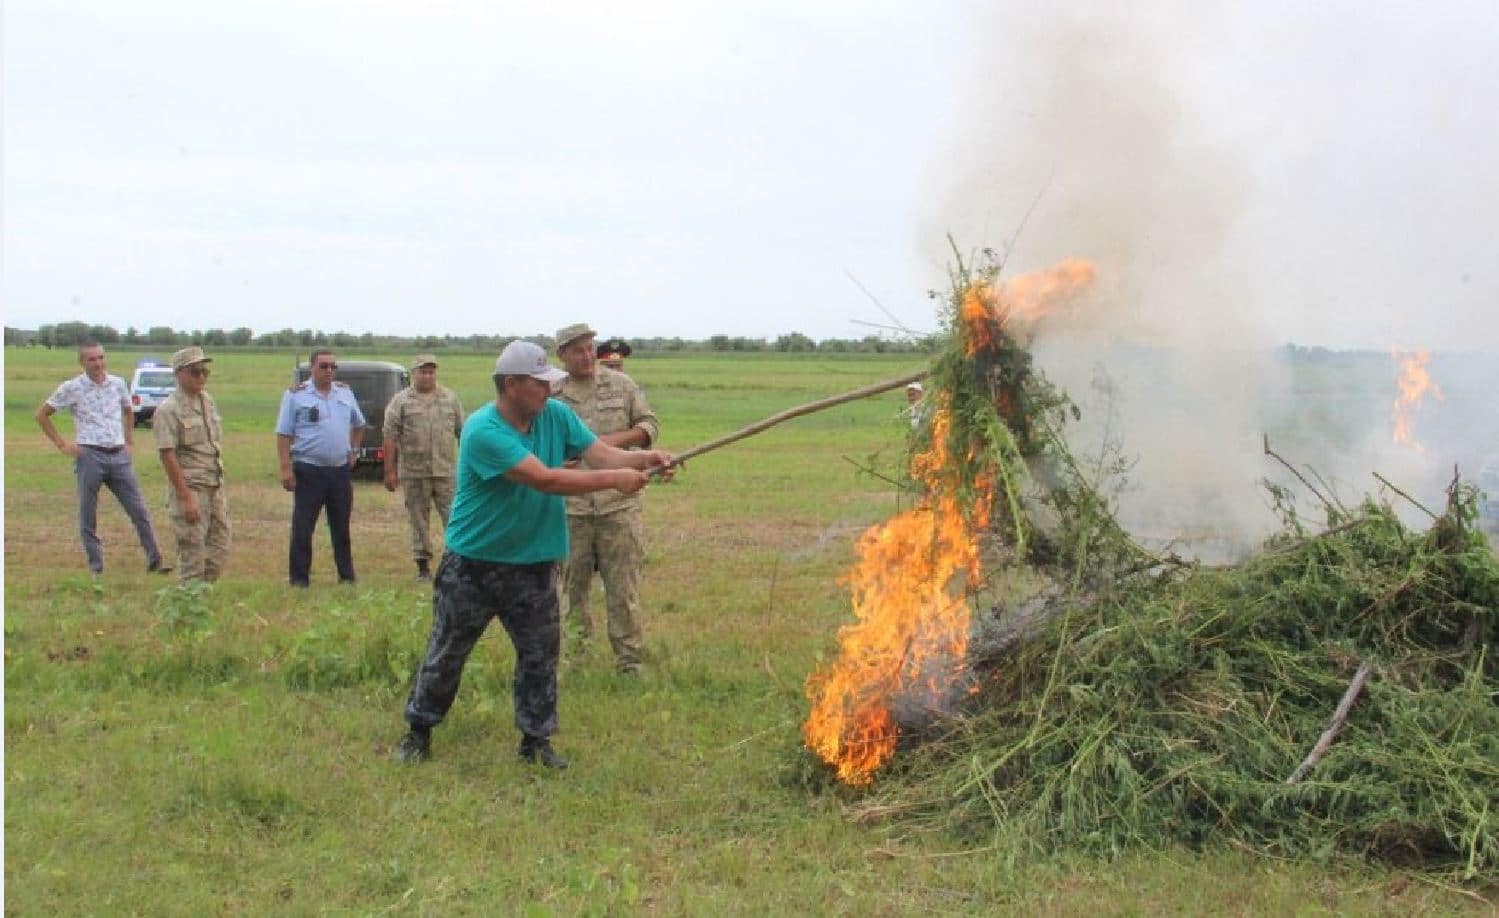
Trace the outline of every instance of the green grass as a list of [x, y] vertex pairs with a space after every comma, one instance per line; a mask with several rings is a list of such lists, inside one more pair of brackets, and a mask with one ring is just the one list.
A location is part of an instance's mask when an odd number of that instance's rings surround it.
[[[292, 355], [223, 354], [210, 384], [223, 412], [235, 547], [227, 577], [193, 607], [162, 602], [117, 503], [100, 501], [108, 574], [97, 584], [86, 576], [75, 529], [71, 471], [30, 420], [36, 404], [76, 367], [69, 352], [6, 350], [5, 909], [13, 914], [285, 912], [847, 914], [1023, 912], [1422, 911], [1478, 904], [1400, 873], [1353, 866], [1333, 873], [1228, 850], [1167, 850], [1110, 861], [1068, 858], [1012, 865], [899, 819], [870, 823], [853, 819], [854, 793], [822, 784], [799, 744], [803, 681], [849, 615], [838, 579], [858, 530], [895, 509], [892, 492], [843, 460], [900, 450], [899, 392], [801, 419], [691, 463], [676, 483], [648, 491], [647, 676], [636, 682], [614, 676], [606, 647], [570, 657], [561, 675], [561, 749], [575, 764], [565, 775], [544, 774], [515, 761], [508, 642], [496, 627], [477, 649], [451, 717], [435, 734], [433, 761], [415, 770], [393, 764], [407, 669], [425, 642], [429, 597], [411, 579], [401, 499], [370, 483], [356, 491], [354, 551], [362, 582], [356, 593], [335, 587], [326, 537], [315, 541], [314, 588], [302, 594], [283, 587], [290, 499], [277, 484], [272, 420]], [[628, 364], [662, 417], [665, 447], [683, 449], [793, 405], [916, 368], [910, 357], [692, 356], [634, 359]], [[488, 398], [491, 355], [444, 356], [441, 376], [472, 410]], [[166, 485], [143, 428], [136, 464], [158, 519]], [[110, 369], [123, 374], [133, 361], [118, 353]], [[402, 360], [405, 354], [341, 354]]]

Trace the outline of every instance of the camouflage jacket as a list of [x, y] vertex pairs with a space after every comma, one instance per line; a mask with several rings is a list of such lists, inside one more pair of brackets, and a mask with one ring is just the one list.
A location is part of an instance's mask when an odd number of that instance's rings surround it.
[[433, 392], [424, 394], [417, 392], [414, 387], [405, 388], [395, 395], [385, 409], [382, 422], [385, 438], [394, 440], [397, 448], [398, 475], [402, 478], [438, 478], [455, 477], [456, 471], [457, 443], [463, 426], [464, 416], [458, 396], [450, 389], [439, 385]]
[[157, 409], [151, 422], [157, 449], [173, 449], [186, 484], [191, 487], [206, 488], [220, 487], [223, 479], [223, 467], [221, 443], [222, 421], [213, 398], [205, 391], [199, 399], [186, 398], [180, 390], [173, 392]]
[[[568, 405], [591, 431], [598, 435], [617, 433], [638, 427], [646, 432], [650, 446], [659, 438], [659, 421], [646, 400], [642, 389], [626, 374], [599, 365], [592, 380], [564, 379], [556, 397]], [[600, 516], [626, 509], [638, 509], [641, 504], [639, 494], [627, 496], [611, 489], [567, 498], [567, 514], [577, 516]]]

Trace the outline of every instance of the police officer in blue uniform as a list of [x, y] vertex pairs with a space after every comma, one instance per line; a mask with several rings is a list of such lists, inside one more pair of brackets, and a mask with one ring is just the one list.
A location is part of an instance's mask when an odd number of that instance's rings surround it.
[[355, 582], [349, 530], [353, 498], [352, 472], [365, 432], [366, 420], [351, 389], [334, 380], [337, 364], [334, 352], [319, 348], [310, 356], [311, 378], [283, 393], [276, 430], [282, 486], [294, 494], [289, 560], [289, 583], [295, 587], [308, 587], [312, 553], [312, 538], [320, 512], [326, 507], [336, 569], [341, 583]]

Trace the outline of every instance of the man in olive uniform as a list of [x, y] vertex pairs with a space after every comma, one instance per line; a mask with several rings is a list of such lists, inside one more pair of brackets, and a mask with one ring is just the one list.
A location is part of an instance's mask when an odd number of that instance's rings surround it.
[[176, 381], [175, 391], [159, 406], [152, 420], [155, 440], [168, 482], [168, 508], [177, 545], [179, 578], [183, 583], [193, 580], [216, 581], [223, 572], [229, 552], [231, 533], [223, 484], [222, 435], [221, 419], [214, 401], [205, 389], [211, 360], [200, 347], [193, 346], [174, 352], [171, 363]]
[[[638, 673], [642, 667], [643, 629], [639, 590], [644, 551], [641, 499], [637, 494], [602, 491], [567, 498], [570, 553], [561, 578], [567, 606], [585, 640], [592, 635], [592, 622], [589, 610], [589, 595], [594, 569], [599, 570], [605, 588], [608, 634], [620, 672]], [[659, 438], [659, 423], [638, 385], [626, 375], [599, 365], [595, 344], [596, 333], [586, 324], [575, 324], [560, 330], [556, 338], [559, 356], [568, 374], [557, 394], [599, 439], [611, 446], [626, 449], [649, 449]]]
[[418, 580], [431, 580], [430, 561], [434, 553], [429, 533], [430, 511], [434, 503], [446, 529], [454, 495], [457, 447], [464, 419], [462, 407], [454, 391], [437, 383], [438, 360], [431, 354], [421, 354], [412, 363], [412, 385], [394, 395], [384, 412], [384, 441], [385, 485], [388, 491], [403, 489]]

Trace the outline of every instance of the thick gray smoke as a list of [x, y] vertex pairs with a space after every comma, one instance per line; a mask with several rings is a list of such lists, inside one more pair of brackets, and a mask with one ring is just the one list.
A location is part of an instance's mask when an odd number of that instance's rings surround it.
[[1261, 273], [1263, 241], [1242, 228], [1259, 195], [1255, 174], [1232, 135], [1233, 118], [1197, 89], [1192, 76], [1202, 65], [1193, 32], [1214, 33], [1220, 24], [1181, 13], [1153, 22], [1132, 7], [1112, 18], [1093, 9], [1085, 19], [1053, 16], [1035, 25], [1018, 5], [982, 25], [995, 39], [990, 54], [980, 48], [972, 95], [959, 105], [969, 116], [953, 143], [933, 166], [934, 207], [920, 243], [940, 263], [944, 235], [951, 232], [961, 248], [993, 247], [1007, 252], [1005, 275], [1014, 276], [1074, 255], [1096, 261], [1100, 282], [1085, 304], [1048, 318], [1037, 328], [1034, 349], [1040, 368], [1080, 404], [1085, 420], [1069, 437], [1078, 454], [1098, 455], [1106, 438], [1119, 438], [1124, 452], [1139, 459], [1120, 498], [1121, 518], [1144, 540], [1183, 538], [1188, 550], [1215, 555], [1248, 545], [1275, 526], [1262, 479], [1291, 480], [1262, 450], [1262, 434], [1271, 433], [1290, 461], [1314, 465], [1353, 498], [1375, 487], [1369, 472], [1377, 468], [1429, 495], [1439, 456], [1390, 446], [1387, 406], [1394, 393], [1394, 361], [1356, 367], [1360, 425], [1342, 409], [1317, 409], [1294, 389], [1304, 384], [1265, 318], [1270, 290]]

